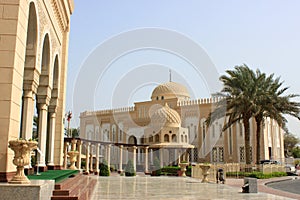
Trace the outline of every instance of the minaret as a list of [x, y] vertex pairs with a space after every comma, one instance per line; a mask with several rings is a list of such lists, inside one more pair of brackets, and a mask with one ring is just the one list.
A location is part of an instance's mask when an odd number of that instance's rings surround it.
[[172, 79], [171, 75], [172, 77], [171, 70], [172, 69], [169, 69], [169, 82], [173, 82], [172, 81], [171, 77]]

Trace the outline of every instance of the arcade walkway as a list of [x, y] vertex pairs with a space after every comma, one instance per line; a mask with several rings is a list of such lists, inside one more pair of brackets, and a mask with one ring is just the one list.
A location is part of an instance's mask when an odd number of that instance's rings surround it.
[[268, 200], [266, 199], [278, 200], [289, 199], [286, 198], [264, 193], [250, 194], [245, 194], [241, 193], [241, 189], [228, 186], [229, 185], [205, 184], [201, 183], [199, 179], [176, 177], [151, 177], [147, 176], [125, 177], [118, 176], [102, 177], [94, 177], [98, 181], [91, 199], [95, 200], [102, 199], [142, 199], [146, 200], [151, 199], [169, 199], [167, 200], [176, 199], [216, 199], [247, 199], [251, 200], [260, 199]]

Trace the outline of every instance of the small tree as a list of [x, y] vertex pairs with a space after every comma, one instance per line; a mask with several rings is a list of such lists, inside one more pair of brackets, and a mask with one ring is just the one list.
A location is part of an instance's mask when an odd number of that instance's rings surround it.
[[294, 154], [293, 151], [293, 150], [299, 142], [299, 139], [294, 135], [290, 133], [286, 133], [284, 136], [284, 146], [285, 156], [288, 157]]
[[100, 164], [100, 174], [98, 175], [103, 176], [110, 176], [110, 171], [106, 160], [104, 160], [103, 163]]
[[160, 176], [161, 174], [160, 159], [159, 161], [158, 157], [155, 157], [154, 160], [154, 170], [152, 171], [152, 175], [156, 176]]
[[135, 176], [136, 174], [135, 169], [134, 171], [134, 166], [132, 160], [128, 160], [127, 164], [125, 168], [125, 176]]

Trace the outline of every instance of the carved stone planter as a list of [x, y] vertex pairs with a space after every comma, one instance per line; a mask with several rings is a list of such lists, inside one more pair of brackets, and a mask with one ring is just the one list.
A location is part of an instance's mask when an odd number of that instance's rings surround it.
[[77, 170], [77, 167], [75, 165], [76, 160], [77, 162], [77, 157], [79, 153], [78, 151], [69, 151], [68, 153], [71, 165], [70, 166], [68, 169]]
[[186, 177], [186, 172], [185, 174], [186, 170], [186, 167], [190, 164], [188, 163], [179, 163], [179, 164], [181, 171], [181, 175], [182, 177]]
[[15, 155], [13, 160], [13, 164], [17, 166], [17, 173], [9, 183], [18, 184], [26, 184], [30, 183], [29, 179], [25, 176], [24, 171], [24, 166], [28, 165], [30, 162], [30, 152], [33, 150], [37, 149], [37, 146], [39, 144], [35, 141], [17, 140], [12, 140], [10, 141], [9, 142], [9, 148], [10, 148], [14, 151]]
[[209, 174], [209, 172], [208, 172], [211, 166], [210, 164], [200, 164], [200, 169], [201, 167], [203, 177], [202, 182], [203, 183], [208, 183], [209, 182], [207, 177]]

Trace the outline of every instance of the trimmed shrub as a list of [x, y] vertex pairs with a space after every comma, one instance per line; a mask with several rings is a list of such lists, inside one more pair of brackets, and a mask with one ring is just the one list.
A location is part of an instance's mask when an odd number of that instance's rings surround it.
[[155, 156], [153, 163], [154, 161], [154, 166], [155, 168], [151, 173], [152, 176], [160, 176], [161, 174], [160, 162], [158, 158], [156, 157]]
[[161, 169], [161, 175], [172, 176], [177, 176], [178, 174], [179, 169], [180, 171], [180, 167], [174, 166], [166, 166], [162, 168]]
[[188, 166], [187, 168], [186, 175], [187, 176], [191, 177], [191, 174], [192, 166]]
[[246, 177], [250, 177], [260, 179], [266, 179], [270, 178], [277, 177], [287, 176], [287, 173], [285, 172], [276, 172], [265, 174], [264, 174], [261, 172], [250, 172], [252, 173], [248, 172], [228, 172], [227, 171], [226, 176], [231, 177], [229, 176], [234, 177], [239, 177], [241, 178]]
[[106, 160], [104, 160], [103, 163], [100, 164], [100, 171], [99, 175], [102, 176], [110, 176], [110, 171]]
[[136, 175], [136, 171], [135, 173], [133, 162], [130, 160], [129, 159], [125, 168], [125, 176], [135, 176]]

